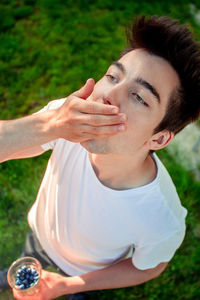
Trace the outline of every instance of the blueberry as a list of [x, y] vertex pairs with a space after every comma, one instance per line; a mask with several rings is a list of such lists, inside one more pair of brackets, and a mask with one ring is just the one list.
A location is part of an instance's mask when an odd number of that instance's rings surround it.
[[32, 275], [31, 274], [29, 278], [31, 282], [32, 281], [34, 280], [34, 276]]
[[21, 282], [18, 278], [16, 281], [16, 285], [19, 285], [17, 286], [21, 285]]
[[23, 283], [19, 286], [19, 290], [20, 288], [21, 290], [25, 288], [25, 285]]
[[37, 277], [34, 277], [34, 281], [38, 280], [39, 279], [38, 275]]
[[16, 282], [15, 280], [16, 288], [22, 289], [20, 290], [29, 288], [34, 285], [38, 282], [39, 278], [38, 272], [33, 268], [27, 267], [25, 265], [18, 269], [16, 276]]

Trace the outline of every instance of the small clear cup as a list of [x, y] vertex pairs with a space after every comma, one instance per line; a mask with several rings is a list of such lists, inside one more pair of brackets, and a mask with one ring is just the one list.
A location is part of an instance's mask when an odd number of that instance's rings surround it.
[[[20, 292], [21, 294], [26, 295], [32, 295], [38, 292], [39, 288], [40, 281], [42, 268], [40, 262], [36, 259], [32, 257], [23, 257], [13, 262], [8, 271], [7, 276], [8, 282], [11, 288], [13, 288]], [[19, 289], [19, 287], [16, 283], [17, 278], [17, 274], [20, 268], [24, 266], [29, 267], [37, 272], [39, 277], [37, 281], [34, 285], [28, 288], [24, 289]]]

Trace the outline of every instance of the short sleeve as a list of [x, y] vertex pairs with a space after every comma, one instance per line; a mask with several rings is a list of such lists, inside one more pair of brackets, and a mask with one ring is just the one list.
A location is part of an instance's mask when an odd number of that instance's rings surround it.
[[[63, 103], [65, 102], [66, 98], [61, 98], [63, 99], [54, 100], [49, 102], [47, 105], [37, 112], [36, 113], [36, 114], [44, 112], [48, 110], [55, 109], [56, 109], [62, 106]], [[41, 145], [42, 148], [46, 151], [54, 148], [56, 144], [56, 142], [59, 140], [55, 140], [51, 141], [45, 144]]]
[[154, 268], [159, 264], [163, 262], [168, 262], [171, 260], [175, 253], [182, 243], [185, 235], [185, 229], [180, 232], [179, 230], [168, 238], [161, 241], [155, 244], [149, 245], [142, 247], [135, 247], [135, 250], [132, 257], [132, 262], [135, 267], [142, 270], [153, 268]]

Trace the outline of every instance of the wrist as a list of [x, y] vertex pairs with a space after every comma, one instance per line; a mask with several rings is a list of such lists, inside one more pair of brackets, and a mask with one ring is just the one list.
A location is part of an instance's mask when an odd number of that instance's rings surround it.
[[36, 114], [36, 117], [39, 121], [40, 130], [43, 136], [48, 137], [48, 140], [53, 140], [57, 138], [59, 138], [58, 137], [55, 132], [56, 132], [55, 127], [55, 118], [56, 110], [49, 110], [38, 114]]
[[70, 277], [63, 277], [60, 283], [60, 288], [62, 292], [62, 295], [67, 294], [72, 294], [82, 292], [87, 290], [86, 285], [84, 281], [81, 277], [77, 276], [74, 276]]

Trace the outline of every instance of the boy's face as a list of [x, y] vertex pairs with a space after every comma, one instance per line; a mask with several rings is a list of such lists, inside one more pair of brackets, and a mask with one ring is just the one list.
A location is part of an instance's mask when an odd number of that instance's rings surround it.
[[116, 153], [119, 154], [130, 154], [143, 149], [150, 150], [149, 141], [154, 139], [154, 130], [163, 118], [166, 112], [167, 107], [171, 94], [179, 84], [179, 79], [177, 74], [170, 64], [162, 58], [151, 54], [141, 49], [136, 49], [123, 56], [117, 63], [111, 64], [106, 73], [96, 84], [94, 89], [88, 100], [103, 102], [107, 104], [111, 104], [119, 107], [121, 112], [127, 114], [127, 130], [120, 133], [106, 138], [94, 140], [90, 140], [81, 144], [90, 152], [102, 154]]

